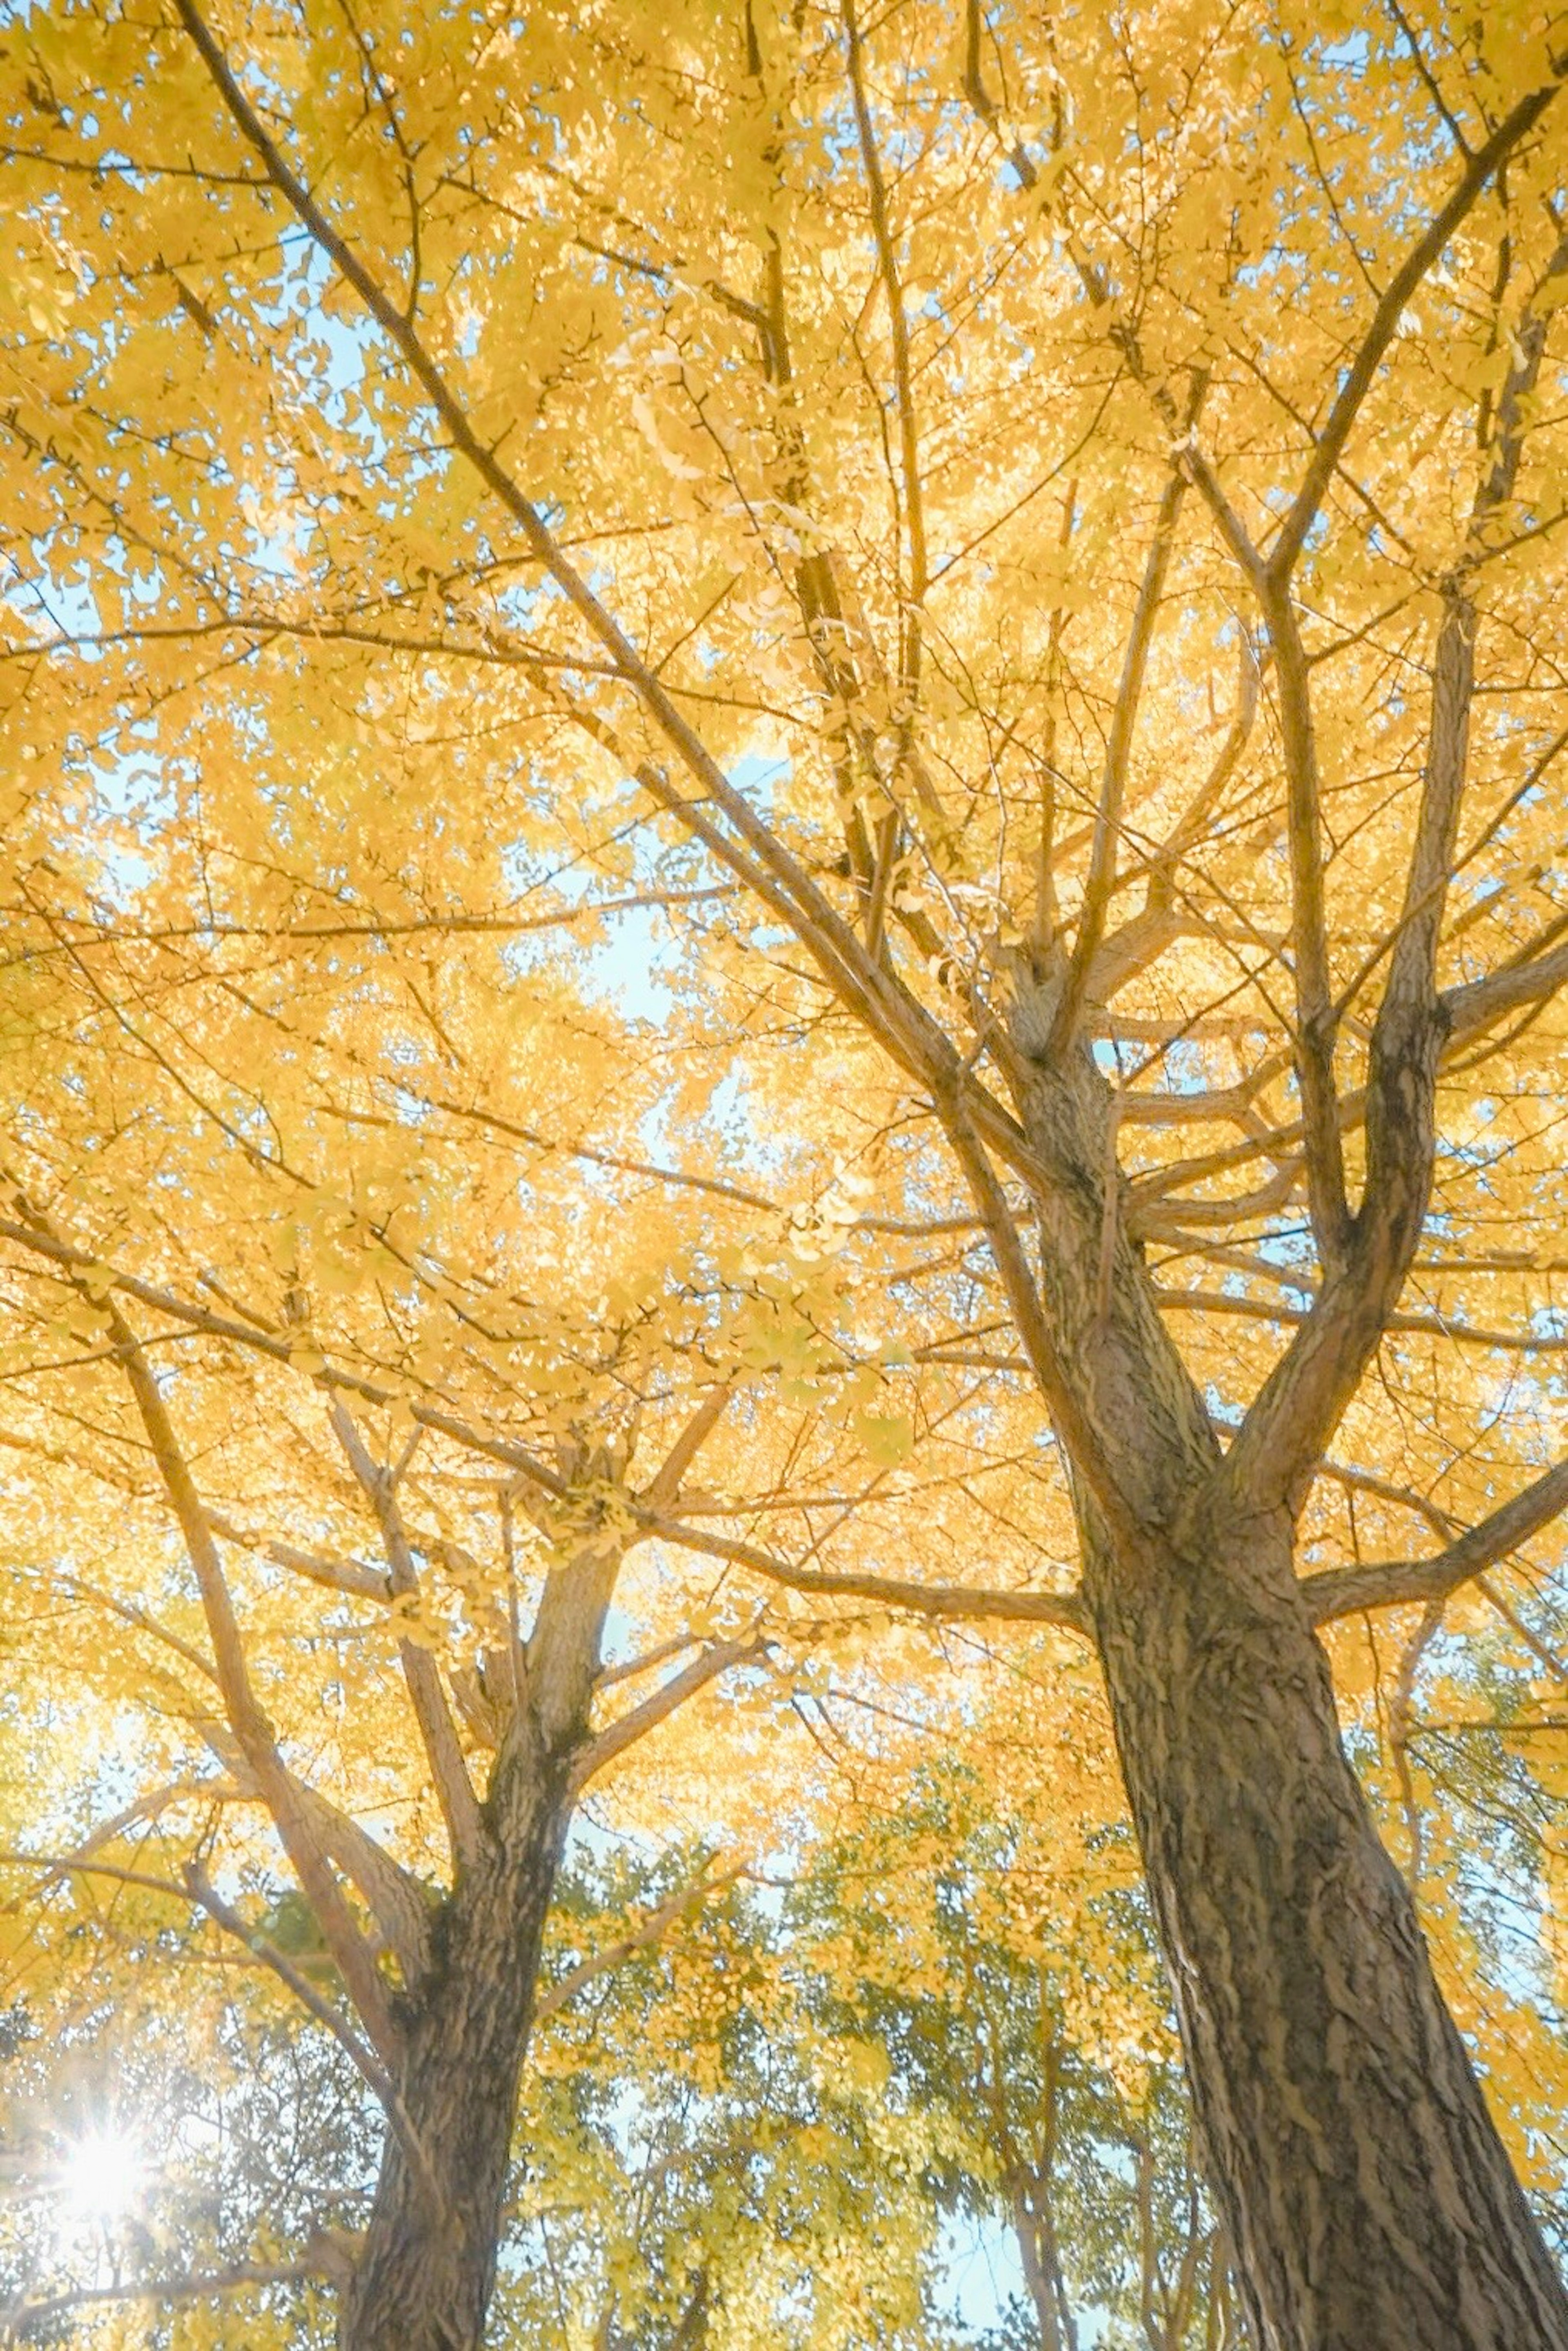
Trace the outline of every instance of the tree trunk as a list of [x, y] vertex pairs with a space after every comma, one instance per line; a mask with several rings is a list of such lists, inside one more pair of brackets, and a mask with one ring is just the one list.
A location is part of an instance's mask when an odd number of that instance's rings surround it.
[[478, 2351], [493, 2285], [519, 2082], [532, 2022], [541, 1941], [570, 1810], [565, 1761], [536, 1750], [500, 1766], [486, 1813], [489, 1834], [480, 1865], [461, 1878], [443, 1913], [433, 1973], [407, 2014], [408, 2053], [402, 2086], [403, 2105], [441, 2190], [444, 2209], [437, 2210], [394, 2132], [388, 2132], [368, 2233], [340, 2316], [340, 2351]]
[[706, 2268], [698, 2271], [693, 2289], [672, 2339], [671, 2351], [698, 2351], [707, 2342], [710, 2286], [708, 2273]]
[[1166, 1957], [1214, 2191], [1236, 2249], [1239, 2289], [1262, 2351], [1568, 2351], [1568, 2299], [1526, 2205], [1435, 1978], [1408, 1890], [1381, 1844], [1342, 1743], [1326, 1659], [1297, 1598], [1287, 1527], [1208, 1530], [1168, 1574], [1127, 1573], [1092, 1534], [1086, 1576], [1124, 1771]]
[[1124, 1774], [1174, 1997], [1210, 2183], [1236, 2252], [1239, 2291], [1260, 2351], [1568, 2351], [1568, 2298], [1530, 2213], [1433, 1972], [1408, 1889], [1384, 1849], [1342, 1742], [1328, 1664], [1299, 1596], [1289, 1514], [1239, 1504], [1211, 1417], [1163, 1322], [1140, 1256], [1127, 1238], [1106, 1089], [1084, 1051], [1062, 1066], [1039, 1069], [1021, 1104], [1030, 1142], [1056, 1179], [1038, 1196], [1043, 1310], [1141, 1538], [1113, 1538], [1081, 1477], [1072, 1472], [1084, 1580]]
[[1009, 2185], [1015, 2237], [1025, 2280], [1035, 2312], [1040, 2351], [1076, 2351], [1077, 2333], [1063, 2289], [1049, 2203], [1049, 2189], [1037, 2180], [1031, 2183], [1019, 2174]]
[[[369, 2229], [340, 2313], [339, 2351], [479, 2351], [495, 2277], [518, 2089], [534, 2017], [542, 1939], [575, 1796], [574, 1764], [586, 1737], [603, 1627], [623, 1547], [614, 1538], [589, 1537], [573, 1562], [549, 1573], [527, 1648], [512, 1661], [517, 1690], [480, 1813], [482, 1844], [478, 1861], [462, 1871], [436, 1917], [431, 1968], [401, 2005], [405, 2053], [400, 2085], [402, 2106], [433, 2179], [423, 2178], [396, 2131], [389, 2128]], [[601, 1474], [602, 1457], [585, 1457], [579, 1466]]]

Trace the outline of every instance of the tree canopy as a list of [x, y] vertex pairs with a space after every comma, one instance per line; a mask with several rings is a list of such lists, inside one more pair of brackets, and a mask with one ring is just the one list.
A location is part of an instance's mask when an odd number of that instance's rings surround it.
[[[1564, 1913], [1564, 856], [1568, 23], [1536, 5], [1185, 0], [1040, 9], [1007, 0], [622, 0], [528, 11], [382, 0], [37, 0], [0, 29], [0, 131], [17, 262], [0, 294], [0, 992], [5, 1920], [0, 1978], [34, 2114], [104, 2077], [128, 2016], [275, 2139], [289, 2096], [324, 2135], [319, 2208], [267, 2168], [136, 2268], [186, 2279], [172, 2327], [223, 2329], [214, 2279], [366, 2346], [455, 2346], [637, 2325], [845, 2345], [922, 2325], [944, 2195], [1014, 2228], [1039, 2340], [1085, 2294], [1175, 2345], [1244, 2326], [1262, 2351], [1563, 2351], [1568, 2305], [1538, 2223], [1563, 2185]], [[570, 2324], [518, 2285], [517, 2212], [553, 2209], [521, 2151], [578, 2011], [570, 1969], [616, 2011], [546, 2136], [582, 2192]], [[737, 2254], [830, 2176], [848, 2280], [888, 2224], [883, 2304], [743, 2305]], [[701, 2154], [638, 2238], [607, 2183], [685, 2040], [714, 2053], [688, 2118]], [[8, 2324], [66, 2309], [73, 2280], [26, 2224]], [[743, 1959], [707, 2022], [679, 1955], [725, 1921]], [[826, 2121], [811, 2050], [831, 2035], [878, 2053]], [[1146, 2169], [1137, 2280], [1094, 2241]], [[1153, 1974], [1162, 1954], [1193, 2105], [1190, 2146]], [[768, 2142], [743, 2181], [710, 2151], [732, 2126]], [[1024, 2039], [975, 2054], [987, 1998]], [[797, 2220], [827, 2276], [828, 2203]], [[1060, 2100], [1072, 2159], [1042, 2187]], [[1059, 1849], [1038, 1901], [1020, 1853]]]

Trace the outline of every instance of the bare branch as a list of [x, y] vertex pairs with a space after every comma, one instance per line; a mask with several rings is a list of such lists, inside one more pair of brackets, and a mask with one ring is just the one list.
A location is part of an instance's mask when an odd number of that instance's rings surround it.
[[695, 1636], [687, 1632], [674, 1635], [627, 1659], [602, 1667], [596, 1678], [596, 1689], [602, 1689], [621, 1681], [634, 1678], [695, 1645]]
[[[1510, 1331], [1478, 1325], [1437, 1312], [1395, 1310], [1381, 1320], [1384, 1332], [1426, 1334], [1457, 1343], [1530, 1354], [1550, 1355], [1568, 1353], [1568, 1336], [1548, 1332]], [[1161, 1309], [1198, 1313], [1238, 1316], [1270, 1323], [1303, 1327], [1312, 1321], [1313, 1310], [1275, 1299], [1262, 1300], [1203, 1290], [1155, 1287], [1154, 1294]]]
[[1568, 1460], [1564, 1458], [1433, 1558], [1327, 1570], [1304, 1578], [1300, 1588], [1312, 1622], [1320, 1625], [1362, 1610], [1421, 1604], [1441, 1598], [1503, 1560], [1568, 1508]]

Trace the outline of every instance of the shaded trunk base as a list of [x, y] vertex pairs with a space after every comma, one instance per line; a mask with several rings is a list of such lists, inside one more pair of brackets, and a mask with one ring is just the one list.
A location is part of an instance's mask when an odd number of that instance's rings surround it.
[[1210, 1556], [1156, 1575], [1127, 1573], [1092, 1542], [1087, 1578], [1124, 1776], [1164, 1949], [1213, 2188], [1237, 2254], [1239, 2291], [1260, 2351], [1568, 2351], [1568, 2298], [1531, 2217], [1437, 1983], [1408, 1890], [1382, 1844], [1341, 1740], [1327, 1662], [1295, 1594], [1288, 1530], [1276, 1531], [1260, 1555], [1255, 1527], [1247, 1550], [1222, 1535]]
[[435, 2212], [396, 2137], [389, 2131], [369, 2230], [340, 2313], [339, 2351], [480, 2351], [493, 2287], [520, 2076], [532, 2021], [540, 1947], [570, 1811], [559, 1792], [540, 1784], [530, 1816], [514, 1826], [504, 1855], [495, 1848], [459, 1886], [447, 1907], [435, 1969], [412, 2018], [402, 2100], [444, 2196], [445, 2210]]

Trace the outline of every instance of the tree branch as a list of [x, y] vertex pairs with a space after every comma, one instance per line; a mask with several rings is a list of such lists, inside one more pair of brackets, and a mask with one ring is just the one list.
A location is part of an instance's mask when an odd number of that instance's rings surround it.
[[1330, 971], [1322, 845], [1322, 794], [1308, 666], [1287, 582], [1270, 581], [1262, 603], [1274, 653], [1287, 782], [1287, 832], [1291, 873], [1291, 939], [1295, 1003], [1294, 1056], [1301, 1102], [1308, 1194], [1313, 1229], [1325, 1275], [1333, 1275], [1343, 1262], [1350, 1226], [1333, 1061], [1337, 1019]]
[[646, 1507], [659, 1512], [675, 1505], [685, 1476], [732, 1400], [735, 1389], [727, 1383], [716, 1387], [697, 1405], [674, 1439], [662, 1465], [640, 1498]]
[[298, 1967], [268, 1939], [253, 1929], [242, 1915], [218, 1895], [198, 1865], [192, 1861], [183, 1874], [192, 1899], [285, 1983], [308, 2012], [343, 2048], [382, 2105], [434, 2214], [440, 2217], [446, 2210], [446, 2197], [390, 2072], [328, 2001], [321, 1996]]
[[[1060, 1058], [1075, 1034], [1103, 933], [1114, 885], [1126, 782], [1150, 648], [1168, 569], [1173, 538], [1186, 487], [1186, 476], [1178, 466], [1171, 473], [1163, 490], [1126, 645], [1108, 737], [1095, 816], [1089, 869], [1072, 955], [1052, 1019], [1045, 1050], [1049, 1058]], [[1189, 403], [1187, 427], [1193, 426], [1207, 381], [1207, 374], [1198, 373]]]
[[1472, 153], [1455, 189], [1407, 255], [1385, 292], [1336, 397], [1300, 488], [1281, 526], [1267, 564], [1270, 574], [1282, 584], [1288, 580], [1382, 359], [1413, 294], [1502, 163], [1543, 115], [1563, 86], [1556, 79], [1525, 96], [1500, 123], [1485, 144]]
[[574, 1796], [587, 1782], [664, 1720], [712, 1679], [735, 1665], [754, 1661], [765, 1656], [771, 1644], [763, 1636], [714, 1644], [679, 1672], [672, 1676], [648, 1698], [600, 1732], [574, 1761], [570, 1776], [570, 1792]]
[[[221, 1315], [135, 1275], [104, 1267], [93, 1252], [74, 1246], [44, 1230], [0, 1217], [0, 1236], [60, 1265], [101, 1278], [109, 1287], [195, 1331], [230, 1342], [287, 1366], [296, 1352], [287, 1340], [235, 1318]], [[407, 1406], [415, 1423], [472, 1451], [517, 1470], [557, 1499], [566, 1499], [569, 1483], [533, 1454], [512, 1440], [488, 1437], [455, 1416], [414, 1399]], [[395, 1386], [328, 1363], [308, 1375], [319, 1384], [382, 1406], [399, 1400]]]
[[354, 1561], [336, 1560], [241, 1528], [217, 1512], [209, 1511], [209, 1522], [216, 1535], [240, 1548], [255, 1552], [271, 1562], [345, 1595], [385, 1601], [392, 1594], [388, 1574]]
[[1420, 1604], [1441, 1598], [1495, 1565], [1568, 1509], [1568, 1458], [1564, 1458], [1434, 1557], [1426, 1560], [1386, 1562], [1324, 1571], [1303, 1578], [1300, 1589], [1312, 1622], [1318, 1625], [1362, 1610]]
[[378, 2056], [390, 2071], [399, 2063], [399, 2040], [383, 1983], [366, 1943], [298, 1801], [297, 1790], [277, 1750], [275, 1734], [252, 1689], [242, 1640], [217, 1547], [158, 1386], [135, 1336], [116, 1306], [103, 1306], [114, 1351], [120, 1362], [183, 1535], [203, 1602], [225, 1713]]
[[1057, 1351], [1009, 1205], [956, 1088], [937, 1099], [937, 1112], [981, 1216], [988, 1240], [1024, 1348], [1058, 1436], [1115, 1540], [1132, 1554], [1142, 1546], [1145, 1531], [1122, 1492], [1100, 1437], [1080, 1398], [1077, 1386]]
[[1439, 1000], [1451, 1047], [1479, 1035], [1499, 1017], [1531, 1004], [1542, 1002], [1568, 984], [1568, 943], [1552, 951], [1511, 962], [1478, 980], [1458, 985], [1445, 991]]
[[[461, 402], [414, 330], [320, 208], [262, 124], [193, 0], [175, 0], [178, 13], [237, 130], [264, 163], [269, 180], [404, 360], [462, 455], [519, 527], [526, 543], [598, 643], [698, 789], [692, 799], [651, 762], [626, 762], [643, 789], [781, 918], [803, 946], [829, 987], [906, 1073], [924, 1088], [962, 1092], [977, 1129], [1005, 1160], [1040, 1184], [1047, 1182], [1015, 1120], [975, 1080], [944, 1031], [917, 998], [871, 953], [727, 776], [625, 632], [566, 556], [538, 507], [476, 434]], [[609, 727], [595, 714], [574, 710], [590, 733], [624, 758]]]
[[211, 2271], [193, 2271], [161, 2279], [73, 2289], [33, 2302], [20, 2295], [0, 2311], [0, 2341], [18, 2345], [36, 2341], [75, 2311], [120, 2304], [180, 2304], [224, 2295], [248, 2285], [272, 2285], [299, 2283], [315, 2276], [339, 2282], [345, 2265], [342, 2248], [324, 2243], [312, 2260], [309, 2247], [300, 2260], [285, 2263], [239, 2262]]
[[[1526, 312], [1499, 403], [1497, 454], [1471, 504], [1465, 559], [1443, 583], [1422, 789], [1402, 907], [1371, 1039], [1365, 1094], [1365, 1178], [1361, 1205], [1325, 1269], [1328, 1277], [1307, 1324], [1255, 1399], [1230, 1457], [1230, 1477], [1253, 1500], [1295, 1495], [1327, 1443], [1386, 1326], [1419, 1244], [1437, 1158], [1436, 1086], [1448, 1037], [1449, 1008], [1437, 989], [1437, 966], [1467, 782], [1477, 613], [1465, 567], [1484, 551], [1488, 528], [1512, 494], [1522, 447], [1524, 403], [1535, 387], [1545, 349], [1546, 314]], [[1324, 1162], [1331, 1147], [1343, 1200], [1341, 1117], [1327, 1061], [1314, 1071], [1310, 1057], [1301, 1063], [1309, 1192], [1321, 1242], [1320, 1200], [1333, 1172]], [[1288, 568], [1270, 567], [1265, 610], [1279, 608], [1288, 627], [1286, 641], [1275, 640], [1283, 702], [1300, 643], [1289, 609]], [[1290, 758], [1292, 874], [1298, 866], [1298, 800], [1316, 780]], [[1298, 943], [1298, 992], [1304, 1042], [1314, 1035], [1302, 990], [1307, 937]], [[1568, 267], [1568, 238], [1561, 238], [1541, 285], [1543, 290]], [[1315, 1029], [1332, 1057], [1332, 1007], [1319, 1015]], [[1542, 110], [1550, 92], [1515, 110], [1511, 122]], [[1304, 671], [1300, 681], [1307, 751], [1312, 741]]]
[[907, 323], [887, 210], [885, 188], [863, 78], [863, 47], [852, 0], [841, 0], [848, 43], [848, 70], [859, 144], [865, 177], [879, 272], [889, 313], [895, 397], [899, 423], [902, 479], [910, 568], [906, 609], [902, 618], [903, 652], [899, 686], [905, 707], [899, 714], [901, 729], [907, 729], [920, 668], [920, 611], [927, 590], [927, 559]]
[[[1383, 1318], [1381, 1328], [1385, 1332], [1423, 1333], [1455, 1343], [1529, 1354], [1549, 1355], [1568, 1352], [1568, 1335], [1554, 1332], [1511, 1332], [1473, 1324], [1437, 1313], [1395, 1310]], [[1196, 1289], [1155, 1288], [1154, 1296], [1162, 1310], [1235, 1316], [1302, 1328], [1312, 1321], [1313, 1308], [1294, 1306], [1276, 1298], [1266, 1301]]]
[[[1020, 1593], [806, 1569], [760, 1550], [671, 1519], [640, 1502], [632, 1506], [642, 1531], [698, 1554], [726, 1559], [791, 1588], [829, 1596], [857, 1597], [918, 1614], [1055, 1624], [1082, 1634], [1089, 1629], [1082, 1604], [1075, 1593]], [[187, 1325], [287, 1363], [287, 1343], [239, 1322], [216, 1315], [138, 1277], [103, 1266], [92, 1253], [0, 1218], [0, 1238], [8, 1238], [61, 1265], [97, 1269], [110, 1287]], [[490, 1438], [456, 1417], [414, 1403], [409, 1407], [415, 1421], [463, 1447], [512, 1468], [558, 1500], [568, 1497], [568, 1480], [510, 1440]], [[394, 1390], [328, 1364], [312, 1379], [382, 1405], [394, 1401]], [[1019, 1370], [1031, 1368], [1021, 1357]]]
[[856, 1598], [928, 1618], [1008, 1621], [1055, 1625], [1086, 1636], [1090, 1629], [1086, 1608], [1079, 1593], [1015, 1593], [962, 1585], [929, 1584], [877, 1575], [812, 1569], [796, 1564], [749, 1543], [671, 1520], [653, 1520], [648, 1531], [661, 1539], [699, 1554], [725, 1560], [767, 1580], [805, 1593], [831, 1598]]
[[704, 1876], [674, 1893], [649, 1913], [637, 1928], [602, 1950], [579, 1963], [540, 1994], [532, 2014], [535, 2027], [567, 2005], [589, 1982], [620, 1966], [628, 1957], [658, 1942], [669, 1926], [688, 1910], [737, 1880], [743, 1873], [738, 1864], [716, 1877]]
[[[472, 1868], [479, 1857], [484, 1836], [479, 1809], [434, 1660], [418, 1642], [399, 1637], [399, 1657], [448, 1834], [455, 1868]], [[377, 1519], [388, 1559], [392, 1593], [398, 1597], [418, 1595], [419, 1581], [390, 1472], [372, 1459], [345, 1404], [336, 1399], [329, 1407], [329, 1419], [350, 1467]]]

